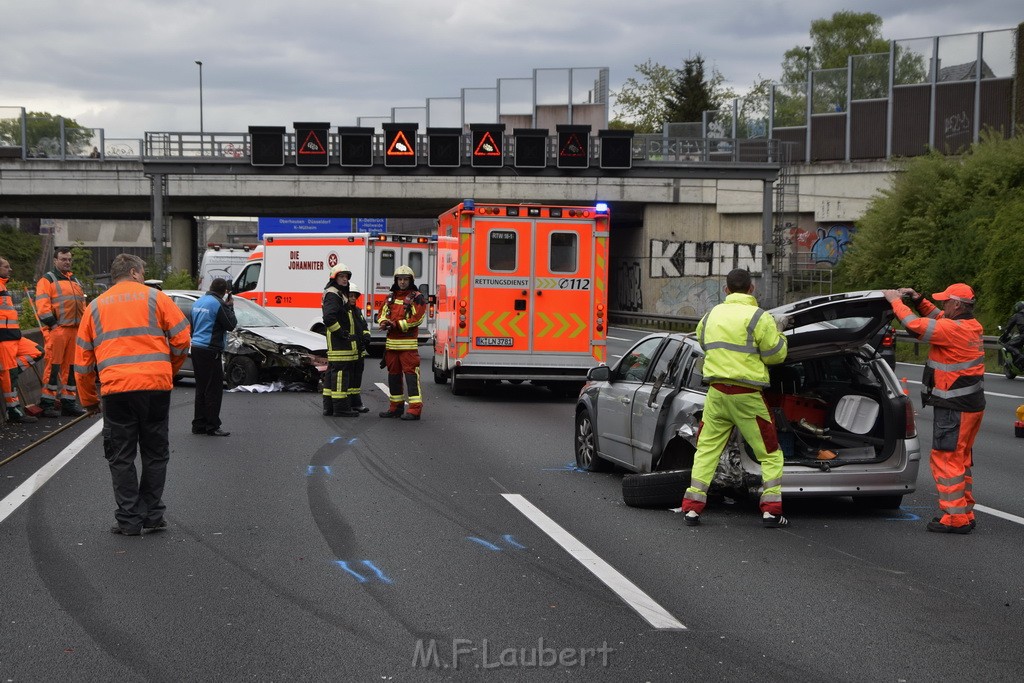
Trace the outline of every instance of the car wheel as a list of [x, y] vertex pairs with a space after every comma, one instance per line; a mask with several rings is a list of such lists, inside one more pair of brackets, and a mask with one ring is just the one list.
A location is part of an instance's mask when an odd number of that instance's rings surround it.
[[859, 506], [865, 508], [890, 509], [896, 509], [900, 508], [903, 499], [903, 495], [878, 495], [876, 496], [860, 496], [854, 497], [854, 502]]
[[682, 469], [639, 474], [632, 474], [624, 476], [622, 482], [623, 499], [627, 506], [645, 508], [668, 507], [672, 508], [680, 506], [684, 494], [691, 481], [691, 469]]
[[597, 453], [593, 423], [589, 411], [584, 408], [577, 412], [575, 421], [574, 446], [576, 465], [581, 469], [588, 472], [603, 472], [610, 471], [613, 467], [611, 463], [599, 457]]
[[228, 362], [225, 373], [227, 382], [229, 388], [234, 388], [240, 386], [255, 384], [258, 380], [258, 370], [256, 364], [252, 359], [245, 356], [235, 356]]

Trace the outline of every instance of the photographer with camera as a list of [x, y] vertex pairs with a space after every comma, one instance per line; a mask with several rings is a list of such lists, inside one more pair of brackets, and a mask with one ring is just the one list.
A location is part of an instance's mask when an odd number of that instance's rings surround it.
[[222, 402], [224, 374], [221, 355], [226, 345], [226, 333], [235, 329], [237, 322], [227, 281], [222, 278], [216, 278], [211, 282], [210, 290], [193, 305], [190, 316], [192, 335], [191, 353], [196, 387], [194, 415], [191, 433], [215, 436], [227, 436], [231, 433], [221, 430], [220, 410]]

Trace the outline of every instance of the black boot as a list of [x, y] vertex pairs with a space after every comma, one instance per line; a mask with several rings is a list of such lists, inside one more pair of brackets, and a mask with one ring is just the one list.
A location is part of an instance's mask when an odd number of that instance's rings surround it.
[[365, 413], [369, 412], [369, 408], [365, 407], [363, 404], [360, 396], [358, 395], [350, 397], [352, 409], [360, 413]]
[[76, 399], [69, 399], [65, 398], [61, 400], [61, 412], [62, 416], [68, 416], [77, 417], [83, 415], [87, 412], [78, 402]]
[[404, 412], [404, 404], [394, 409], [390, 409], [379, 413], [379, 417], [384, 418], [400, 418]]
[[25, 424], [34, 423], [38, 421], [36, 417], [24, 413], [20, 407], [15, 407], [11, 408], [8, 408], [7, 417], [8, 422]]
[[325, 394], [323, 397], [323, 416], [334, 416], [333, 400], [330, 396]]
[[336, 417], [358, 417], [359, 413], [351, 408], [351, 404], [348, 398], [342, 399], [333, 399], [333, 415]]

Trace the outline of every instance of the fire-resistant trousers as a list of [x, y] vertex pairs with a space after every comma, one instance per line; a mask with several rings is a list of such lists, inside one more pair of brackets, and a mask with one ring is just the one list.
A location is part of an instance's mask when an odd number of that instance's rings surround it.
[[388, 374], [389, 400], [389, 409], [393, 412], [404, 408], [405, 402], [405, 395], [408, 394], [408, 413], [414, 415], [420, 415], [422, 411], [422, 399], [420, 377], [420, 358], [417, 348], [407, 350], [386, 350], [384, 358]]
[[[105, 395], [102, 399], [104, 453], [111, 472], [116, 508], [115, 517], [122, 529], [133, 529], [141, 527], [143, 523], [154, 524], [162, 519], [165, 508], [162, 498], [169, 455], [168, 424], [170, 391], [134, 391]], [[135, 467], [136, 455], [141, 455], [141, 477]]]
[[955, 527], [967, 525], [974, 520], [975, 501], [972, 490], [973, 443], [980, 428], [984, 412], [966, 412], [935, 406], [934, 411], [932, 450], [930, 456], [931, 471], [937, 487], [942, 524]]
[[700, 427], [690, 486], [686, 491], [682, 503], [683, 513], [693, 511], [700, 514], [706, 505], [708, 488], [714, 476], [719, 460], [734, 427], [738, 428], [743, 438], [750, 447], [762, 470], [762, 492], [760, 498], [760, 509], [775, 516], [782, 514], [782, 499], [781, 490], [784, 455], [780, 448], [772, 416], [759, 391], [732, 385], [712, 384], [708, 391]]

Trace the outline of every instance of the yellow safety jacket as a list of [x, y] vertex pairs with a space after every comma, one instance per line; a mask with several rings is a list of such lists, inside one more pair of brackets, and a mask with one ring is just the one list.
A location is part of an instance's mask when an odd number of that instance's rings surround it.
[[702, 318], [697, 327], [697, 338], [706, 355], [703, 368], [703, 376], [706, 383], [721, 382], [756, 388], [769, 387], [769, 374], [766, 366], [780, 363], [785, 360], [788, 349], [786, 338], [777, 330], [776, 323], [772, 316], [757, 306], [756, 300], [751, 294], [732, 293], [727, 295], [724, 302], [716, 306]]

